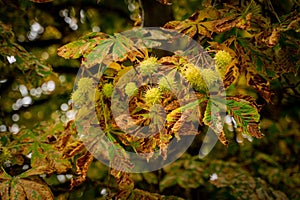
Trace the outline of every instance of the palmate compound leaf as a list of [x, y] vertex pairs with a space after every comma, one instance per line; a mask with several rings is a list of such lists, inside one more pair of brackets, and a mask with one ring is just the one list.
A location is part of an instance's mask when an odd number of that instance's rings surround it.
[[[226, 97], [226, 101], [227, 111], [229, 115], [233, 117], [234, 121], [234, 125], [238, 134], [246, 136], [253, 136], [260, 139], [263, 135], [260, 130], [259, 124], [260, 116], [259, 112], [259, 108], [254, 102], [251, 97], [245, 97], [241, 96], [239, 97]], [[214, 117], [211, 113], [211, 104], [214, 102], [209, 101], [206, 108], [204, 115], [203, 122], [213, 130], [219, 138], [219, 140], [225, 145], [229, 145], [225, 135], [223, 128], [223, 120], [216, 110]], [[219, 109], [216, 105], [214, 109]]]
[[66, 59], [71, 59], [69, 58], [75, 59], [86, 55], [96, 46], [104, 40], [108, 38], [109, 37], [107, 34], [99, 32], [98, 33], [94, 32], [83, 36], [77, 40], [67, 44], [59, 48], [57, 54], [58, 52], [58, 55]]
[[263, 135], [260, 130], [259, 123], [260, 118], [259, 109], [249, 97], [246, 101], [246, 97], [227, 97], [227, 112], [235, 119], [237, 130], [241, 130], [242, 134], [253, 136], [257, 138], [261, 138]]
[[184, 34], [189, 35], [187, 36], [193, 37], [196, 35], [202, 35], [211, 38], [211, 34], [214, 30], [214, 28], [213, 21], [208, 21], [210, 20], [214, 20], [218, 18], [220, 13], [215, 9], [211, 7], [201, 10], [202, 11], [197, 11], [191, 16], [187, 19], [181, 22], [182, 21], [171, 21], [166, 24], [165, 24], [164, 28], [174, 29], [179, 31]]
[[228, 31], [236, 27], [240, 29], [244, 30], [250, 27], [250, 22], [252, 13], [248, 13], [245, 18], [242, 13], [236, 13], [236, 9], [232, 9], [228, 8], [223, 10], [220, 9], [218, 10], [213, 7], [210, 7], [203, 9], [194, 13], [187, 19], [183, 21], [171, 21], [167, 23], [164, 27], [166, 28], [178, 30], [178, 31], [191, 37], [200, 36], [211, 38], [213, 33], [220, 33]]
[[[26, 144], [26, 147], [20, 149], [23, 155], [31, 155], [31, 167], [35, 169], [44, 170], [44, 174], [48, 174], [56, 172], [57, 174], [64, 173], [71, 168], [71, 164], [69, 160], [63, 157], [63, 152], [59, 150], [57, 146], [56, 139], [59, 137], [54, 134], [62, 130], [62, 126], [58, 125], [56, 126], [50, 126], [46, 128], [36, 128], [24, 130], [21, 131], [18, 140], [19, 143]], [[54, 142], [51, 141], [53, 138]], [[58, 136], [63, 137], [63, 135]]]
[[15, 177], [12, 177], [4, 172], [0, 173], [0, 196], [2, 200], [10, 200], [14, 199], [23, 200], [39, 200], [50, 199], [48, 200], [54, 199], [54, 197], [49, 187], [43, 182], [39, 179], [35, 179], [28, 177], [37, 173], [28, 173], [29, 170]]
[[85, 58], [83, 62], [84, 66], [88, 68], [95, 65], [95, 64], [113, 60], [114, 61], [123, 61], [128, 58], [132, 61], [133, 61], [138, 57], [142, 57], [144, 56], [142, 50], [136, 48], [136, 46], [134, 42], [130, 39], [124, 35], [117, 33], [112, 36], [110, 36], [104, 40], [100, 41], [97, 45]]
[[244, 48], [249, 46], [247, 41], [246, 43], [245, 40], [239, 40], [240, 44], [235, 43], [236, 48], [237, 52], [240, 57], [241, 66], [246, 73], [247, 84], [252, 87], [264, 98], [266, 102], [270, 103], [271, 99], [272, 92], [271, 90], [269, 81], [267, 80], [256, 70], [257, 66], [253, 65], [253, 63], [249, 55], [248, 54], [252, 55], [251, 54], [247, 48]]
[[131, 35], [127, 36], [126, 33], [115, 33], [114, 35], [110, 35], [103, 33], [90, 33], [82, 37], [75, 41], [70, 43], [63, 46], [58, 49], [58, 55], [64, 58], [69, 59], [75, 59], [80, 57], [84, 57], [82, 63], [85, 67], [89, 68], [99, 63], [112, 60], [116, 62], [119, 61], [123, 61], [126, 59], [133, 61], [135, 61], [137, 57], [142, 58], [148, 55], [146, 54], [144, 46], [157, 46], [161, 44], [156, 40], [166, 40], [171, 36], [160, 31], [152, 31], [151, 33], [140, 31], [140, 29], [137, 29], [137, 33], [133, 42]]

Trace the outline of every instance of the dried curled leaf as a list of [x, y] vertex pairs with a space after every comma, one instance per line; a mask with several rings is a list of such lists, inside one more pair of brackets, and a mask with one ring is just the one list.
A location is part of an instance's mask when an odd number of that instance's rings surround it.
[[271, 101], [272, 92], [270, 87], [270, 83], [258, 73], [253, 70], [249, 69], [248, 68], [246, 75], [247, 83], [248, 85], [253, 87], [254, 89], [258, 91], [258, 92], [266, 101], [266, 102], [270, 103]]
[[126, 172], [117, 170], [115, 169], [111, 169], [110, 174], [114, 176], [116, 179], [120, 190], [129, 190], [134, 188], [134, 181], [130, 178], [130, 174]]
[[220, 33], [228, 31], [236, 27], [240, 29], [245, 30], [249, 28], [252, 14], [248, 13], [245, 18], [242, 14], [231, 13], [228, 17], [228, 13], [223, 13], [216, 9], [212, 7], [208, 7], [194, 13], [187, 19], [183, 21], [171, 21], [164, 25], [164, 28], [174, 29], [193, 38], [196, 36], [204, 36], [212, 39], [212, 33]]
[[65, 158], [69, 158], [74, 156], [75, 155], [79, 153], [85, 148], [83, 142], [79, 141], [74, 141], [74, 142], [67, 145], [63, 150], [63, 154]]
[[280, 35], [280, 29], [278, 28], [274, 28], [272, 31], [271, 35], [268, 38], [264, 39], [263, 37], [262, 41], [267, 44], [268, 47], [274, 47], [278, 42]]
[[227, 68], [225, 74], [224, 81], [223, 79], [224, 87], [227, 88], [231, 85], [237, 81], [240, 74], [239, 69], [237, 66], [237, 63], [235, 59]]
[[70, 189], [71, 189], [76, 186], [77, 186], [86, 180], [87, 173], [88, 169], [92, 162], [94, 157], [93, 156], [90, 152], [87, 152], [79, 158], [77, 159], [76, 164], [76, 172], [79, 176], [74, 179], [71, 180], [71, 182]]

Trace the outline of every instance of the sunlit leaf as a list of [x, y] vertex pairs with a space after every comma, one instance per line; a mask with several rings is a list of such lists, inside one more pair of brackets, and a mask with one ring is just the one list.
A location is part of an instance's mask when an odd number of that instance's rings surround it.
[[98, 63], [100, 63], [108, 59], [109, 60], [118, 61], [122, 61], [129, 57], [130, 60], [134, 60], [138, 54], [127, 54], [132, 51], [136, 52], [140, 52], [140, 50], [135, 47], [135, 45], [132, 40], [121, 34], [115, 34], [115, 35], [105, 39], [98, 43], [96, 47], [87, 55], [85, 60], [83, 63], [86, 67], [90, 67]]
[[57, 53], [60, 56], [67, 59], [73, 58], [73, 59], [81, 57], [86, 55], [90, 52], [91, 52], [94, 47], [103, 42], [103, 40], [107, 39], [109, 36], [106, 34], [100, 32], [100, 33], [93, 32], [83, 36], [77, 40], [73, 42], [67, 44], [59, 48]]

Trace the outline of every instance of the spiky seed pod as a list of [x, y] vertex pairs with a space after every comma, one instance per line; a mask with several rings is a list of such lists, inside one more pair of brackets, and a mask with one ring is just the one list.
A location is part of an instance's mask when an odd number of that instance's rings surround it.
[[81, 91], [82, 92], [87, 92], [93, 88], [93, 79], [91, 78], [81, 78], [78, 82], [78, 86], [77, 90]]
[[110, 83], [105, 83], [103, 86], [102, 91], [105, 97], [110, 98], [113, 92], [114, 88], [114, 86]]
[[207, 89], [205, 82], [203, 79], [200, 69], [195, 66], [191, 64], [187, 64], [184, 66], [184, 70], [182, 71], [183, 75], [188, 81], [194, 89], [198, 91], [202, 91]]
[[162, 98], [162, 95], [160, 90], [158, 89], [160, 88], [152, 88], [148, 90], [147, 89], [145, 96], [145, 100], [147, 105], [152, 105], [160, 102]]
[[172, 88], [176, 87], [176, 81], [172, 78], [168, 76], [164, 76], [166, 77], [163, 77], [159, 80], [158, 85], [159, 83], [159, 88], [162, 92], [166, 92], [172, 90]]
[[157, 58], [153, 57], [149, 57], [151, 58], [146, 59], [139, 64], [140, 69], [141, 73], [141, 75], [145, 76], [150, 75], [156, 71], [158, 66], [159, 66], [159, 63], [157, 62]]
[[217, 72], [218, 71], [223, 77], [226, 71], [227, 66], [230, 64], [233, 58], [232, 57], [227, 51], [221, 50], [222, 51], [218, 51], [215, 56], [216, 68]]
[[127, 95], [130, 97], [134, 95], [138, 92], [138, 86], [137, 88], [136, 83], [132, 82], [128, 82], [130, 83], [126, 84], [125, 89], [126, 96]]
[[76, 106], [80, 106], [80, 105], [84, 104], [85, 100], [85, 93], [82, 92], [78, 90], [76, 90], [76, 91], [72, 93], [71, 98], [74, 103]]
[[80, 106], [93, 100], [94, 96], [94, 90], [95, 92], [93, 85], [93, 80], [90, 78], [81, 78], [78, 82], [78, 87], [76, 91], [72, 93], [71, 98], [74, 103], [76, 106]]
[[214, 83], [215, 81], [219, 79], [218, 72], [214, 71], [210, 69], [203, 69], [202, 72], [203, 79], [204, 79], [207, 86], [207, 87], [211, 87]]

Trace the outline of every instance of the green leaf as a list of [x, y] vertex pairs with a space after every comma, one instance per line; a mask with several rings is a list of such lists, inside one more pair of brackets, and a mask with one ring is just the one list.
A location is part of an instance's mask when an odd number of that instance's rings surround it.
[[114, 36], [110, 36], [110, 37], [98, 43], [96, 47], [86, 56], [86, 60], [82, 63], [88, 68], [102, 62], [106, 60], [115, 62], [124, 60], [128, 57], [130, 57], [128, 53], [135, 50], [135, 46], [132, 40], [121, 34], [114, 34]]
[[227, 105], [228, 113], [232, 116], [233, 116], [237, 124], [237, 128], [241, 128], [243, 133], [246, 134], [257, 137], [258, 138], [262, 137], [262, 133], [260, 131], [259, 125], [260, 115], [257, 106], [251, 100], [251, 99], [246, 100], [242, 98], [236, 97], [227, 97]]
[[209, 101], [208, 101], [204, 114], [203, 120], [204, 124], [210, 127], [215, 133], [218, 137], [220, 141], [221, 142], [225, 145], [227, 146], [228, 144], [228, 142], [225, 136], [225, 134], [223, 128], [223, 122], [220, 113], [222, 113], [221, 109], [216, 104], [213, 106], [214, 110], [212, 112], [212, 104], [215, 102]]
[[95, 47], [86, 57], [86, 61], [83, 61], [83, 63], [86, 67], [90, 68], [89, 67], [93, 66], [98, 63], [101, 63], [107, 55], [108, 55], [113, 44], [111, 40], [112, 39], [107, 39], [109, 40], [104, 40], [99, 43], [98, 46]]

